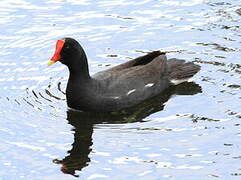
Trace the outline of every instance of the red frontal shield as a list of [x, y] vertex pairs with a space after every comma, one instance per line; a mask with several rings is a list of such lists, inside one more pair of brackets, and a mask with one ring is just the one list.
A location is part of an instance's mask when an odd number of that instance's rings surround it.
[[56, 49], [54, 54], [51, 59], [51, 61], [52, 61], [56, 62], [60, 60], [61, 56], [60, 54], [65, 42], [63, 41], [65, 40], [58, 40], [56, 44]]

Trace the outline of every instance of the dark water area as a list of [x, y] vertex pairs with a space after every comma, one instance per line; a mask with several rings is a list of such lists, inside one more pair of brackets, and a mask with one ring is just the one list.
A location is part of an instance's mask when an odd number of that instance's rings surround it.
[[[241, 0], [171, 0], [145, 0], [141, 1], [131, 0], [110, 1], [68, 0], [33, 1], [29, 0], [1, 0], [0, 5], [0, 113], [0, 180], [24, 179], [28, 180], [79, 179], [110, 179], [121, 180], [125, 179], [138, 180], [181, 179], [189, 180], [218, 179], [241, 179], [241, 149], [240, 145], [241, 125]], [[56, 40], [65, 37], [72, 37], [78, 40], [85, 49], [88, 56], [91, 74], [124, 62], [153, 50], [159, 50], [166, 51], [168, 58], [179, 58], [194, 62], [200, 65], [202, 69], [197, 75], [193, 77], [193, 82], [185, 83], [170, 88], [158, 96], [137, 106], [121, 112], [109, 114], [99, 114], [67, 111], [65, 95], [65, 89], [68, 78], [68, 72], [65, 66], [58, 63], [50, 67], [46, 65], [54, 50]]]

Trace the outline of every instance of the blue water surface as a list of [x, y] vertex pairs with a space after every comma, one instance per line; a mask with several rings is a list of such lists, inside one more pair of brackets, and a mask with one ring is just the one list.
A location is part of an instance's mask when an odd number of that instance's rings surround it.
[[[241, 59], [241, 6], [239, 0], [123, 0], [116, 1], [110, 0], [97, 1], [91, 0], [55, 0], [43, 1], [21, 0], [1, 0], [0, 5], [0, 123], [0, 180], [17, 180], [21, 179], [32, 180], [104, 179], [125, 180], [146, 180], [175, 179], [179, 180], [228, 179], [240, 179], [241, 171], [241, 149], [240, 145], [241, 129]], [[193, 79], [194, 83], [185, 84], [170, 90], [142, 105], [122, 114], [105, 115], [68, 112], [65, 97], [65, 89], [68, 78], [68, 69], [59, 63], [50, 67], [46, 65], [48, 60], [53, 54], [56, 40], [64, 37], [72, 37], [78, 40], [84, 48], [88, 56], [91, 74], [124, 62], [153, 50], [159, 50], [166, 51], [169, 59], [175, 57], [198, 63], [202, 69]]]

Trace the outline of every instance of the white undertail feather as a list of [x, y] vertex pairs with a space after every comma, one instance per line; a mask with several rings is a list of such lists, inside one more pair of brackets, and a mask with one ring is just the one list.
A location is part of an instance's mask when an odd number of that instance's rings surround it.
[[172, 83], [175, 85], [182, 84], [180, 83], [186, 82], [190, 82], [191, 80], [191, 78], [186, 78], [188, 79], [172, 79], [171, 82]]

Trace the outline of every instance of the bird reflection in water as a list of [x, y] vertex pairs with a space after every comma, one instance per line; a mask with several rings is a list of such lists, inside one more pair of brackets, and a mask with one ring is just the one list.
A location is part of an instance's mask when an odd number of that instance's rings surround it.
[[87, 166], [90, 161], [89, 155], [92, 150], [91, 147], [93, 143], [92, 139], [93, 127], [95, 124], [108, 123], [114, 124], [123, 123], [140, 122], [146, 117], [156, 112], [163, 110], [164, 106], [164, 103], [168, 101], [173, 95], [193, 95], [201, 92], [201, 87], [197, 84], [193, 82], [186, 82], [176, 86], [172, 86], [167, 89], [159, 95], [155, 97], [145, 101], [131, 108], [126, 109], [118, 112], [108, 113], [79, 112], [69, 110], [67, 113], [67, 117], [68, 123], [73, 126], [74, 138], [74, 142], [72, 145], [72, 149], [68, 151], [68, 155], [64, 159], [60, 160], [57, 159], [53, 160], [54, 163], [62, 165], [61, 170], [63, 173], [70, 174], [78, 178], [75, 171], [80, 171]]

